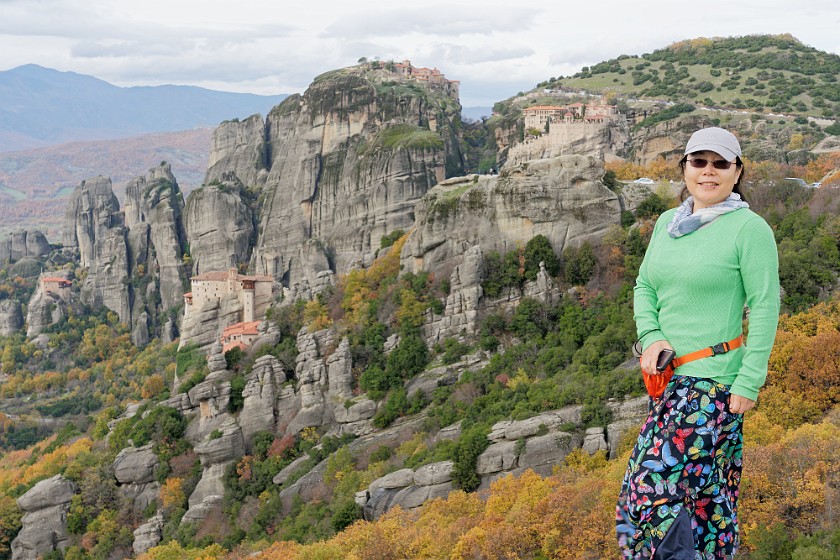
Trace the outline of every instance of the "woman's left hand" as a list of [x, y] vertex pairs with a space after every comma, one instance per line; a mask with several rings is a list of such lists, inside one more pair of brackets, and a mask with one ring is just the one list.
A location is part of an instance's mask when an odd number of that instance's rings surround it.
[[729, 403], [729, 412], [735, 414], [742, 414], [748, 411], [754, 407], [755, 401], [739, 395], [730, 394]]

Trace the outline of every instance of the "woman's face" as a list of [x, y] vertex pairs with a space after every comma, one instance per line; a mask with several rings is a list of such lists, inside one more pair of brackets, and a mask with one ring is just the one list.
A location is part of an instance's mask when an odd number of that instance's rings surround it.
[[[741, 172], [742, 168], [736, 166], [733, 162], [729, 169], [719, 169], [714, 167], [713, 162], [718, 161], [727, 161], [720, 155], [711, 151], [694, 152], [688, 155], [685, 167], [684, 176], [685, 185], [694, 199], [693, 213], [702, 208], [709, 207], [724, 201], [732, 192]], [[704, 160], [708, 163], [701, 168], [692, 166], [692, 160]]]

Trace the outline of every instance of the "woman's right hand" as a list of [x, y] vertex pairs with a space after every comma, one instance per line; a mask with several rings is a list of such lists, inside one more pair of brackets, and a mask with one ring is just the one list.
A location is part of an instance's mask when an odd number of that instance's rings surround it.
[[673, 348], [667, 340], [661, 340], [653, 343], [643, 351], [640, 362], [642, 371], [650, 375], [657, 375], [662, 373], [656, 370], [656, 364], [660, 353], [664, 350], [673, 350]]

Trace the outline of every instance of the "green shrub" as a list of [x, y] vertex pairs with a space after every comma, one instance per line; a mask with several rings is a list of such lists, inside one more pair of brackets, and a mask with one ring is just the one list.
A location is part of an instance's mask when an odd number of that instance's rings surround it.
[[371, 454], [370, 459], [370, 463], [385, 461], [393, 456], [393, 450], [389, 447], [385, 445], [381, 445]]
[[540, 270], [539, 263], [543, 262], [547, 273], [553, 277], [557, 276], [560, 271], [560, 261], [553, 249], [549, 241], [545, 236], [540, 234], [529, 240], [525, 247], [524, 255], [525, 265], [525, 279], [533, 281], [536, 277]]
[[354, 500], [345, 500], [334, 506], [333, 513], [330, 522], [332, 527], [335, 532], [340, 532], [357, 520], [361, 518], [362, 509]]
[[239, 374], [230, 379], [230, 392], [228, 406], [228, 412], [235, 413], [243, 409], [244, 401], [243, 392], [246, 385], [246, 381], [243, 374]]
[[635, 213], [636, 217], [640, 219], [649, 219], [657, 217], [668, 209], [668, 205], [660, 196], [655, 193], [652, 193], [642, 201], [637, 207]]
[[585, 285], [593, 276], [597, 262], [591, 245], [587, 241], [578, 248], [568, 247], [563, 254], [564, 259], [563, 268], [564, 277], [567, 282], [573, 285]]
[[443, 345], [444, 351], [442, 358], [444, 364], [451, 364], [457, 362], [462, 357], [469, 352], [470, 346], [461, 342], [454, 338], [449, 338], [445, 340]]
[[380, 248], [386, 248], [392, 246], [396, 241], [402, 237], [405, 233], [402, 229], [397, 229], [382, 237], [380, 241]]
[[476, 425], [463, 432], [458, 441], [454, 451], [452, 477], [455, 484], [465, 491], [470, 492], [478, 488], [480, 484], [480, 478], [476, 472], [477, 459], [491, 443], [487, 438], [490, 429], [481, 425]]

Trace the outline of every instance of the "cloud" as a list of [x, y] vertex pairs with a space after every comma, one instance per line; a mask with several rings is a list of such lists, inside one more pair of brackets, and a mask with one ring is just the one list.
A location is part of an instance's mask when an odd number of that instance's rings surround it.
[[[358, 12], [342, 18], [326, 27], [321, 34], [322, 37], [397, 37], [412, 34], [453, 37], [468, 35], [485, 35], [498, 32], [511, 32], [511, 18], [500, 15], [509, 11], [508, 6], [500, 9], [490, 4], [484, 6], [448, 5], [396, 8], [385, 8], [374, 15], [370, 13]], [[540, 10], [534, 9], [517, 14], [515, 25], [520, 29], [527, 28], [540, 15]]]
[[455, 44], [441, 44], [435, 46], [428, 54], [433, 59], [442, 59], [456, 65], [491, 63], [525, 58], [534, 55], [536, 51], [532, 47], [524, 46], [467, 46]]

